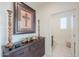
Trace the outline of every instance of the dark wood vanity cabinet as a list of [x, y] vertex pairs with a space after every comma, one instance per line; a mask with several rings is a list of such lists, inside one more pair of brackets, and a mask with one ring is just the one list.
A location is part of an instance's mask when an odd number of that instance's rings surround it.
[[18, 48], [12, 50], [7, 52], [4, 52], [3, 55], [5, 57], [40, 57], [44, 55], [45, 53], [45, 39], [43, 38], [35, 40], [34, 41], [27, 44]]

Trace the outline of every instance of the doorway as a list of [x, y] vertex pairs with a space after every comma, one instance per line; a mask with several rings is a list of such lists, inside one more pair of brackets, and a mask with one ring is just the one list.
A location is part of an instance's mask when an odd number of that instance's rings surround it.
[[53, 37], [53, 41], [52, 52], [52, 56], [55, 57], [73, 57], [75, 53], [74, 50], [75, 52], [75, 47], [74, 43], [75, 39], [74, 29], [77, 29], [73, 27], [75, 26], [74, 22], [75, 23], [73, 15], [74, 15], [73, 10], [69, 10], [71, 11], [67, 11], [58, 13], [52, 15], [51, 25], [52, 31], [51, 29], [51, 34]]

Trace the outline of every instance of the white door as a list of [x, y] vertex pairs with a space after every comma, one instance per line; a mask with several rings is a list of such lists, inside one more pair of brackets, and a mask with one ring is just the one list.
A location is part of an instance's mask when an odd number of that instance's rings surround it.
[[52, 28], [53, 41], [52, 54], [53, 56], [58, 57], [56, 56], [60, 57], [64, 57], [68, 56], [66, 57], [73, 56], [74, 56], [74, 45], [73, 32], [73, 24], [74, 26], [73, 21], [73, 11], [69, 11], [67, 12], [58, 13], [53, 15], [52, 16], [51, 24]]

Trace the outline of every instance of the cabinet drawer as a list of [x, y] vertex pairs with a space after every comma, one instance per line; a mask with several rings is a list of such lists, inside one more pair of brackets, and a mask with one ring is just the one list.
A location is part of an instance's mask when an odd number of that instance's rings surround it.
[[24, 57], [25, 55], [24, 49], [19, 49], [21, 50], [18, 50], [10, 54], [14, 57], [14, 56], [19, 57]]
[[31, 45], [29, 49], [31, 50], [29, 51], [34, 51], [38, 50], [41, 46], [37, 44], [32, 44], [34, 45]]

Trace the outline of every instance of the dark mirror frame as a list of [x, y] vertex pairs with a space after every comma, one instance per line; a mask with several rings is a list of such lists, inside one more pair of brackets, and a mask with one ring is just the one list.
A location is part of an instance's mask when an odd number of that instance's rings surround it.
[[[36, 11], [30, 7], [29, 6], [22, 2], [15, 2], [13, 3], [13, 12], [15, 13], [13, 14], [13, 34], [28, 34], [28, 33], [35, 33], [36, 32]], [[22, 18], [23, 16], [26, 16], [30, 14], [31, 15], [29, 19], [30, 19], [30, 24], [28, 23], [28, 25], [30, 25], [31, 28], [29, 28], [29, 30], [28, 30], [28, 27], [27, 28], [22, 28], [19, 26], [21, 21], [20, 20], [24, 19], [24, 20], [27, 20], [27, 18]], [[23, 10], [24, 12], [26, 12], [27, 15], [25, 15], [25, 14], [23, 15], [23, 14], [22, 15], [20, 10]], [[20, 7], [20, 8], [19, 7]], [[21, 8], [22, 8], [22, 9]], [[24, 10], [23, 9], [24, 9]], [[23, 24], [23, 23], [22, 23]], [[22, 29], [23, 29], [23, 30]]]

